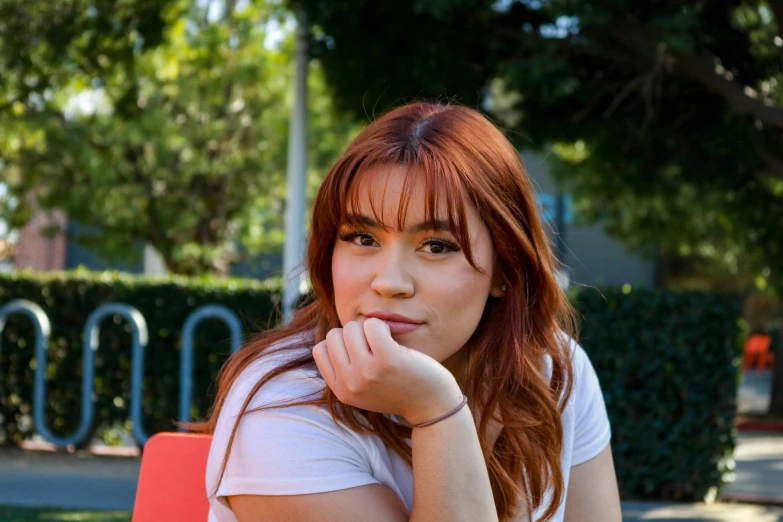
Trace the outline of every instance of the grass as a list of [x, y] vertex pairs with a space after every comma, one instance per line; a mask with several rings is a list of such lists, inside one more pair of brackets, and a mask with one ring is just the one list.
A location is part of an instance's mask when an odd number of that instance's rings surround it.
[[131, 513], [120, 511], [94, 511], [52, 508], [32, 508], [22, 507], [0, 506], [0, 521], [7, 522], [131, 522]]

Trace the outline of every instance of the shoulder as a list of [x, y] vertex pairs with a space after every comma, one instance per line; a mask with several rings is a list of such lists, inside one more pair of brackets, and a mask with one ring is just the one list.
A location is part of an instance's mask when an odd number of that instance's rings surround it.
[[566, 435], [566, 447], [571, 446], [570, 465], [574, 466], [591, 459], [600, 453], [607, 445], [611, 438], [611, 428], [601, 387], [598, 376], [587, 353], [578, 342], [569, 338], [569, 347], [573, 371], [572, 375], [573, 383], [570, 397], [563, 418], [563, 428]]
[[599, 379], [589, 356], [585, 350], [576, 340], [564, 333], [561, 333], [566, 342], [568, 352], [567, 355], [570, 359], [572, 368], [571, 377], [573, 382], [570, 403], [577, 405], [587, 397], [593, 397], [601, 394]]
[[[316, 369], [303, 368], [286, 371], [271, 378], [255, 391], [256, 385], [278, 366], [306, 354], [307, 347], [271, 353], [252, 362], [236, 379], [219, 414], [214, 433], [207, 468], [207, 484], [210, 489], [219, 484], [217, 496], [244, 494], [303, 494], [327, 491], [371, 483], [369, 457], [360, 436], [333, 420], [327, 407], [313, 404], [295, 404], [319, 398], [326, 386]], [[221, 481], [221, 466], [224, 461], [227, 467]], [[240, 417], [244, 404], [249, 399], [247, 411]], [[233, 442], [229, 445], [235, 427]]]
[[[248, 408], [256, 408], [264, 405], [268, 401], [278, 398], [283, 400], [301, 398], [313, 393], [323, 391], [325, 384], [316, 367], [307, 367], [288, 370], [269, 378], [272, 373], [287, 362], [307, 356], [312, 347], [307, 338], [301, 336], [289, 337], [270, 346], [238, 375], [227, 394], [224, 409], [238, 411], [252, 392], [253, 396]], [[264, 379], [268, 379], [260, 389], [253, 393], [253, 389]]]
[[[583, 390], [597, 384], [597, 376], [593, 366], [588, 355], [584, 349], [575, 339], [561, 331], [560, 336], [565, 342], [563, 343], [567, 348], [566, 356], [570, 359], [572, 372], [570, 376], [573, 380], [572, 398], [578, 389]], [[552, 371], [552, 358], [548, 355], [544, 359], [546, 377], [551, 379]]]
[[581, 345], [577, 341], [567, 335], [567, 337], [574, 377], [574, 386], [580, 386], [579, 379], [583, 380], [589, 378], [591, 375], [597, 377], [591, 361], [587, 353]]

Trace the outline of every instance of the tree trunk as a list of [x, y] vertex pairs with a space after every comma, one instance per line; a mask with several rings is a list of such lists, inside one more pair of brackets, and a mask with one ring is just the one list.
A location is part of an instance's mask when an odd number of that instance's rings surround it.
[[777, 347], [775, 355], [775, 362], [773, 370], [773, 375], [771, 391], [771, 399], [768, 414], [779, 418], [783, 418], [783, 327], [778, 332], [779, 337], [778, 342], [773, 344], [773, 347], [776, 343]]

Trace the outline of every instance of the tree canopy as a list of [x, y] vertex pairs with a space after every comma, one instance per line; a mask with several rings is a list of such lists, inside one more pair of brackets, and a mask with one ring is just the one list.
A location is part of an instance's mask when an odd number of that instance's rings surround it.
[[603, 222], [608, 231], [634, 247], [656, 246], [660, 254], [671, 254], [710, 265], [715, 273], [751, 274], [760, 288], [783, 290], [783, 120], [783, 1], [701, 1], [477, 0], [402, 0], [394, 2], [365, 2], [361, 0], [302, 0], [314, 22], [314, 54], [322, 63], [339, 109], [358, 117], [415, 99], [453, 100], [487, 110], [519, 147], [552, 150], [553, 174], [571, 190], [580, 219]]
[[[145, 243], [155, 247], [173, 273], [226, 272], [231, 263], [258, 251], [279, 250], [283, 240], [286, 152], [292, 89], [293, 42], [287, 10], [273, 2], [242, 3], [135, 0], [104, 2], [72, 0], [65, 2], [4, 2], [0, 14], [0, 173], [9, 190], [2, 198], [2, 217], [18, 228], [30, 218], [32, 194], [41, 208], [64, 210], [70, 219], [87, 226], [73, 239], [112, 259], [126, 258]], [[312, 64], [310, 79], [310, 158], [312, 186], [344, 145], [354, 126], [347, 118], [335, 119], [317, 62]], [[25, 47], [26, 35], [33, 35], [33, 45]]]

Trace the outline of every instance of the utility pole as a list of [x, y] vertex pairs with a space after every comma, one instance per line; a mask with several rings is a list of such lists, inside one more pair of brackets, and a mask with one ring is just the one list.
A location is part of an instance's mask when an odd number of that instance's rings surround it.
[[294, 305], [300, 294], [301, 273], [304, 269], [304, 226], [307, 159], [307, 85], [308, 63], [308, 34], [309, 28], [306, 13], [302, 5], [297, 5], [296, 12], [297, 19], [294, 98], [290, 122], [289, 131], [287, 178], [287, 197], [285, 227], [283, 307], [283, 320], [285, 324], [291, 320]]

